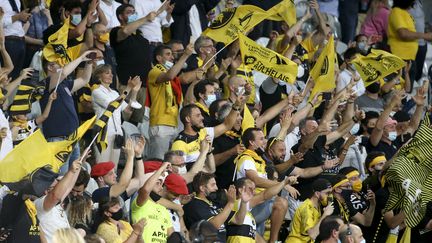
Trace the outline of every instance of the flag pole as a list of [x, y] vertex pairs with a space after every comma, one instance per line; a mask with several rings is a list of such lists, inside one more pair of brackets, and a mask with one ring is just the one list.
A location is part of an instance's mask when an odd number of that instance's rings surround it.
[[63, 69], [62, 67], [59, 72], [60, 72], [57, 82], [54, 92], [58, 92], [57, 91], [60, 81]]
[[202, 67], [204, 67], [214, 58], [223, 50], [229, 45], [226, 45], [222, 48], [211, 57]]
[[86, 154], [87, 154], [93, 144], [97, 138], [100, 133], [99, 131], [94, 137], [91, 142], [84, 151], [83, 155], [80, 160], [80, 163], [82, 163]]

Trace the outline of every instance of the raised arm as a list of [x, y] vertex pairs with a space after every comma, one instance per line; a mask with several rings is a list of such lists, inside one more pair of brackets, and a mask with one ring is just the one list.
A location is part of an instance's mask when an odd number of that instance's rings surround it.
[[125, 192], [129, 184], [132, 177], [133, 172], [134, 152], [133, 143], [131, 139], [126, 140], [126, 145], [124, 148], [127, 157], [126, 162], [126, 163], [119, 180], [116, 184], [112, 185], [109, 193], [110, 197], [116, 197], [120, 196], [123, 192]]
[[51, 109], [52, 104], [57, 97], [57, 93], [55, 92], [54, 92], [50, 94], [49, 99], [45, 108], [42, 114], [35, 119], [37, 125], [41, 125], [48, 117]]
[[409, 127], [409, 131], [412, 135], [418, 128], [423, 114], [423, 110], [425, 105], [425, 101], [426, 95], [428, 91], [429, 85], [429, 80], [425, 80], [423, 84], [420, 88], [418, 88], [416, 95], [412, 97], [412, 98], [416, 104], [416, 108], [415, 111], [410, 120]]
[[234, 204], [236, 196], [236, 190], [234, 186], [232, 185], [228, 188], [227, 197], [228, 201], [224, 208], [220, 213], [213, 217], [208, 220], [215, 228], [219, 229], [225, 222], [228, 218], [234, 206]]
[[131, 195], [141, 188], [144, 184], [145, 180], [144, 166], [142, 156], [145, 146], [145, 138], [141, 135], [136, 141], [134, 145], [135, 163], [134, 176], [130, 181], [128, 186], [127, 187], [126, 191], [128, 195]]
[[284, 108], [290, 104], [289, 101], [289, 99], [283, 99], [275, 105], [266, 110], [263, 114], [256, 119], [256, 127], [261, 128], [263, 128], [266, 123], [275, 117], [279, 115]]
[[141, 26], [148, 22], [154, 21], [154, 20], [156, 17], [157, 16], [155, 12], [151, 12], [146, 16], [141, 18], [136, 21], [129, 23], [118, 31], [117, 40], [119, 42], [123, 41], [124, 40], [131, 35], [136, 32], [137, 29]]
[[141, 206], [145, 204], [145, 203], [149, 198], [150, 194], [152, 190], [155, 186], [158, 179], [162, 174], [162, 173], [166, 171], [167, 167], [170, 166], [170, 162], [164, 162], [158, 170], [154, 172], [154, 173], [145, 183], [139, 190], [138, 193], [137, 201], [136, 202], [138, 206]]
[[376, 125], [372, 132], [372, 133], [369, 139], [370, 143], [374, 146], [377, 146], [382, 137], [383, 133], [384, 125], [388, 118], [389, 118], [390, 114], [394, 107], [395, 106], [400, 103], [403, 98], [405, 94], [404, 90], [398, 90], [393, 96], [390, 101], [386, 106], [384, 110], [381, 114], [376, 123]]
[[186, 48], [184, 53], [174, 65], [172, 68], [171, 68], [166, 72], [159, 75], [156, 81], [156, 83], [162, 83], [170, 81], [174, 79], [180, 72], [183, 66], [183, 65], [189, 57], [193, 52], [193, 44], [189, 44]]
[[49, 192], [44, 200], [43, 204], [43, 208], [45, 211], [49, 211], [59, 203], [63, 201], [70, 192], [72, 189], [78, 177], [81, 167], [82, 162], [79, 160], [75, 160], [72, 164], [68, 171], [62, 179], [54, 186], [53, 190]]
[[241, 114], [240, 113], [241, 108], [244, 104], [244, 98], [243, 96], [239, 96], [232, 107], [231, 111], [225, 119], [224, 122], [214, 127], [214, 136], [215, 138], [220, 136], [226, 132], [226, 131], [231, 130], [235, 123], [237, 119], [237, 116]]

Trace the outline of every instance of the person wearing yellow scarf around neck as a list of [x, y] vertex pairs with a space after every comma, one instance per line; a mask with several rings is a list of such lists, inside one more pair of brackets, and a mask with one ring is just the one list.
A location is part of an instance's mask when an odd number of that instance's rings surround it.
[[14, 146], [18, 145], [22, 141], [29, 136], [46, 120], [49, 115], [51, 108], [52, 103], [57, 99], [57, 93], [54, 91], [50, 94], [48, 102], [42, 114], [34, 119], [28, 120], [27, 114], [15, 114], [11, 113], [13, 122], [12, 121], [12, 126], [11, 130], [12, 134], [12, 138]]
[[364, 190], [366, 193], [362, 191], [362, 182], [358, 170], [353, 167], [347, 167], [340, 169], [339, 174], [334, 178], [342, 178], [334, 181], [333, 186], [334, 194], [336, 201], [335, 212], [339, 212], [344, 219], [366, 227], [371, 226], [376, 206], [375, 195], [371, 190]]
[[149, 157], [162, 159], [164, 155], [169, 149], [170, 142], [175, 139], [177, 133], [179, 105], [177, 97], [183, 95], [173, 88], [173, 84], [175, 81], [188, 57], [193, 53], [193, 45], [189, 44], [183, 54], [175, 64], [171, 48], [165, 45], [157, 46], [154, 52], [153, 68], [150, 71], [148, 77], [148, 83], [149, 97], [151, 102], [150, 111], [150, 130]]

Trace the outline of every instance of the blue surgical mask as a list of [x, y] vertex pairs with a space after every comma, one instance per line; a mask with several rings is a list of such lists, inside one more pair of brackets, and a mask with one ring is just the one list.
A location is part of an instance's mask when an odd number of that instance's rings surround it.
[[208, 106], [206, 107], [210, 107], [210, 105], [216, 100], [216, 96], [215, 94], [211, 94], [206, 96], [208, 97], [205, 99], [205, 104]]
[[350, 132], [351, 135], [356, 135], [358, 132], [360, 128], [360, 124], [359, 123], [355, 123], [351, 129]]
[[165, 63], [163, 64], [166, 69], [168, 70], [172, 68], [174, 64], [173, 62], [169, 61], [165, 61]]
[[389, 139], [391, 141], [392, 141], [396, 140], [397, 136], [397, 132], [395, 131], [391, 132], [389, 132], [388, 140]]
[[364, 42], [359, 42], [358, 45], [358, 49], [365, 52], [367, 51], [366, 43]]
[[82, 18], [81, 14], [75, 14], [73, 15], [72, 16], [71, 23], [76, 26], [81, 22]]
[[138, 16], [135, 12], [134, 14], [128, 16], [128, 23], [130, 23], [135, 22], [138, 18]]

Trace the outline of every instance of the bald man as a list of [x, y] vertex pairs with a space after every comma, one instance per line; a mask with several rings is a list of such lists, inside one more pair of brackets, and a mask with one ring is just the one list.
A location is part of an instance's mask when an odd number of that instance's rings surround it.
[[363, 234], [361, 229], [359, 226], [352, 224], [346, 224], [341, 227], [339, 234], [339, 238], [342, 243], [364, 243], [366, 242], [363, 236]]

